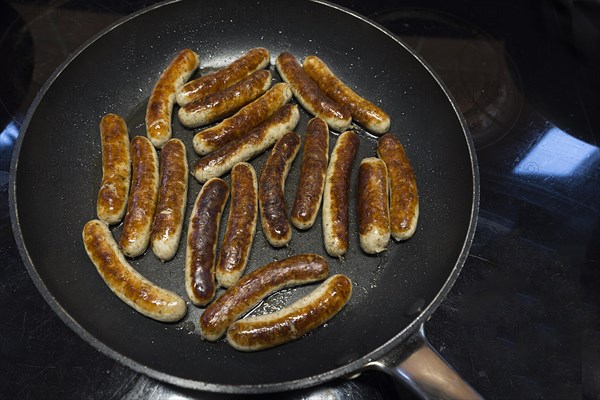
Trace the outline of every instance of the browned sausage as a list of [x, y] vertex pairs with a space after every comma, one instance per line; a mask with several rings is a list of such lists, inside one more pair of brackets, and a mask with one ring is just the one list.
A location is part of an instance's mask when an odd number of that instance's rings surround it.
[[222, 242], [216, 267], [216, 275], [218, 283], [225, 287], [229, 287], [239, 280], [245, 270], [252, 246], [256, 229], [258, 210], [258, 186], [256, 173], [252, 165], [243, 162], [235, 165], [231, 172], [231, 197], [230, 208], [226, 231]]
[[244, 276], [206, 308], [200, 319], [200, 332], [203, 338], [212, 341], [219, 339], [225, 332], [231, 323], [249, 311], [261, 301], [270, 294], [287, 287], [296, 286], [325, 279], [328, 274], [328, 264], [324, 258], [315, 254], [301, 254], [270, 263]]
[[262, 229], [265, 236], [269, 243], [275, 247], [281, 247], [287, 245], [292, 237], [292, 229], [287, 214], [287, 208], [285, 202], [285, 182], [292, 163], [296, 156], [300, 146], [300, 136], [291, 130], [283, 136], [275, 145], [272, 150], [261, 171], [259, 182], [259, 199]]
[[388, 178], [386, 165], [382, 160], [375, 157], [370, 157], [362, 160], [359, 169], [357, 205], [357, 209], [360, 241], [361, 248], [368, 254], [373, 254], [381, 252], [385, 250], [388, 244], [390, 237], [389, 206], [388, 203]]
[[329, 134], [328, 125], [322, 120], [318, 118], [313, 118], [308, 122], [304, 145], [300, 177], [296, 192], [296, 195], [290, 218], [295, 227], [299, 229], [309, 229], [314, 223], [321, 205], [328, 162], [329, 142]]
[[131, 177], [130, 144], [127, 126], [124, 120], [116, 114], [106, 114], [100, 122], [100, 128], [102, 152], [102, 169], [103, 173], [101, 186], [97, 198], [97, 217], [109, 224], [115, 224], [121, 221], [125, 213], [126, 209]]
[[337, 274], [329, 278], [311, 293], [290, 305], [274, 313], [247, 318], [234, 322], [227, 331], [227, 341], [236, 349], [242, 351], [257, 351], [280, 345], [296, 339], [322, 325], [328, 321], [340, 311], [350, 299], [352, 292], [352, 282], [346, 276]]
[[159, 78], [152, 92], [147, 105], [146, 114], [146, 126], [147, 136], [155, 147], [160, 148], [171, 138], [172, 134], [171, 124], [172, 118], [172, 111], [175, 100], [176, 94], [198, 66], [199, 62], [199, 58], [197, 54], [189, 49], [184, 49], [174, 58]]
[[266, 70], [261, 70], [255, 72], [237, 83], [220, 91], [189, 103], [180, 108], [178, 114], [180, 122], [188, 128], [202, 126], [232, 115], [242, 107], [256, 99], [268, 90], [271, 85], [272, 78], [270, 72]]
[[190, 217], [188, 228], [185, 268], [185, 285], [188, 296], [193, 303], [199, 306], [204, 306], [212, 300], [216, 292], [215, 277], [215, 264], [219, 227], [222, 213], [229, 195], [229, 188], [226, 182], [218, 178], [213, 178], [204, 184], [196, 199], [194, 207]]
[[346, 130], [350, 126], [351, 120], [351, 113], [325, 95], [316, 84], [306, 73], [293, 55], [289, 53], [285, 52], [279, 55], [276, 61], [277, 70], [284, 81], [290, 84], [294, 96], [303, 107], [309, 113], [322, 119], [334, 130], [340, 132]]
[[150, 238], [156, 205], [159, 181], [159, 165], [157, 153], [153, 145], [145, 136], [135, 136], [131, 142], [131, 156], [133, 172], [132, 181], [127, 210], [119, 243], [124, 254], [129, 257], [135, 257], [141, 255], [147, 249]]
[[187, 200], [188, 176], [188, 165], [185, 145], [178, 139], [170, 139], [163, 147], [160, 155], [161, 165], [160, 180], [157, 203], [151, 237], [151, 244], [153, 252], [159, 259], [166, 261], [173, 258], [179, 245]]
[[177, 102], [181, 106], [193, 101], [217, 92], [230, 86], [238, 82], [252, 73], [267, 66], [270, 60], [270, 55], [267, 49], [263, 48], [254, 48], [224, 68], [212, 73], [193, 80], [183, 86], [177, 95]]
[[180, 320], [186, 313], [186, 305], [184, 300], [175, 293], [157, 286], [145, 278], [129, 265], [124, 256], [119, 249], [106, 223], [99, 220], [91, 220], [85, 224], [82, 234], [83, 241], [87, 254], [95, 266], [99, 274], [113, 293], [129, 306], [146, 316], [160, 321], [169, 322]]
[[228, 143], [216, 151], [196, 161], [193, 170], [194, 177], [200, 182], [204, 182], [210, 178], [220, 176], [230, 171], [236, 163], [247, 161], [257, 156], [271, 146], [287, 132], [294, 129], [299, 120], [299, 113], [297, 105], [286, 104], [271, 117], [242, 137], [233, 141]]
[[267, 119], [271, 116], [286, 103], [290, 100], [292, 93], [288, 84], [282, 82], [276, 84], [260, 97], [252, 102], [241, 108], [237, 113], [214, 126], [203, 130], [195, 134], [193, 141], [194, 150], [201, 155], [206, 155], [216, 150], [231, 141], [241, 137]]
[[349, 184], [351, 172], [359, 144], [359, 138], [357, 134], [351, 131], [346, 131], [339, 136], [331, 156], [327, 172], [323, 198], [323, 208], [322, 212], [323, 222], [323, 230], [325, 247], [328, 254], [334, 257], [339, 257], [346, 253], [349, 243], [349, 235], [348, 231], [349, 223], [348, 206]]
[[381, 109], [359, 95], [351, 89], [335, 75], [323, 61], [315, 56], [309, 56], [304, 60], [303, 67], [304, 71], [315, 81], [320, 89], [329, 97], [351, 112], [352, 118], [366, 129], [374, 134], [381, 135], [388, 131], [390, 126], [390, 117]]
[[403, 147], [399, 140], [393, 134], [389, 133], [380, 138], [378, 142], [377, 149], [378, 156], [385, 162], [388, 170], [390, 198], [390, 219], [391, 233], [395, 240], [399, 241], [408, 239], [413, 235], [416, 229], [419, 215], [419, 203], [417, 186], [415, 176], [411, 165]]

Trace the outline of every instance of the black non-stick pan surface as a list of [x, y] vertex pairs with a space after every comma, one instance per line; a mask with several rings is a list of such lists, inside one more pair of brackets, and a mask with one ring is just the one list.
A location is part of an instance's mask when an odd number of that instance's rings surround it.
[[[276, 391], [305, 387], [350, 374], [399, 345], [432, 313], [454, 281], [467, 254], [475, 224], [478, 198], [476, 165], [471, 144], [460, 116], [442, 84], [414, 54], [386, 31], [355, 14], [326, 3], [305, 1], [183, 1], [160, 4], [124, 19], [86, 44], [61, 66], [39, 94], [23, 127], [12, 164], [11, 202], [14, 231], [29, 272], [46, 300], [69, 326], [98, 349], [138, 371], [170, 383], [202, 390], [238, 393]], [[221, 67], [258, 45], [270, 49], [272, 62], [281, 51], [290, 51], [300, 59], [316, 53], [349, 85], [387, 110], [392, 120], [391, 131], [401, 139], [413, 164], [420, 192], [420, 219], [416, 235], [405, 243], [390, 242], [389, 250], [378, 256], [368, 256], [359, 249], [355, 201], [358, 164], [362, 158], [375, 155], [376, 138], [357, 128], [362, 140], [352, 175], [351, 197], [350, 249], [342, 260], [329, 257], [330, 273], [344, 273], [354, 281], [353, 297], [343, 311], [326, 325], [289, 344], [261, 352], [244, 353], [234, 350], [223, 340], [213, 344], [201, 340], [196, 326], [202, 310], [190, 304], [186, 319], [174, 324], [159, 323], [136, 313], [109, 291], [85, 253], [81, 238], [83, 223], [95, 217], [95, 202], [101, 179], [101, 149], [98, 125], [102, 116], [112, 111], [125, 117], [132, 135], [144, 135], [144, 111], [149, 94], [161, 71], [182, 48], [189, 47], [200, 53], [202, 73]], [[320, 219], [313, 228], [305, 232], [295, 231], [290, 246], [280, 249], [270, 248], [259, 227], [247, 270], [252, 270], [274, 260], [309, 251], [325, 255]], [[185, 249], [181, 246], [174, 260], [163, 264], [149, 251], [131, 264], [152, 281], [185, 297], [183, 274]], [[313, 289], [314, 285], [275, 293], [253, 312], [272, 312]], [[173, 121], [174, 136], [187, 144], [190, 165], [198, 158], [192, 151], [193, 132]], [[300, 155], [292, 167], [285, 191], [289, 205], [294, 198], [300, 163]], [[187, 216], [201, 186], [190, 176]], [[303, 112], [297, 131], [303, 136], [309, 115]], [[252, 161], [259, 172], [267, 153]], [[331, 133], [332, 148], [338, 134]]]

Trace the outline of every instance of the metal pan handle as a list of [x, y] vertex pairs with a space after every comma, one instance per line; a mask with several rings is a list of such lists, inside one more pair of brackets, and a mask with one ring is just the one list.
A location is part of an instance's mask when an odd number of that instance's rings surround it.
[[382, 359], [368, 363], [365, 368], [384, 372], [403, 384], [408, 386], [417, 394], [426, 399], [434, 399], [457, 400], [475, 399], [482, 400], [482, 396], [460, 377], [456, 371], [431, 347], [425, 335], [423, 324], [420, 329], [408, 340], [406, 345], [389, 354]]

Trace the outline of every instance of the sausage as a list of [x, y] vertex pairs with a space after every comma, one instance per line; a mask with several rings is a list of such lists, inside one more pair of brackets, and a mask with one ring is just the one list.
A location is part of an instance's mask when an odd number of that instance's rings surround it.
[[381, 159], [374, 157], [370, 157], [362, 160], [359, 168], [357, 206], [360, 245], [364, 252], [371, 254], [379, 253], [385, 250], [388, 244], [390, 237], [390, 231], [388, 195], [388, 177], [386, 165]]
[[398, 241], [406, 240], [412, 236], [416, 230], [419, 214], [419, 203], [417, 186], [414, 172], [403, 147], [397, 137], [390, 133], [379, 138], [377, 146], [377, 154], [386, 164], [388, 172], [390, 199], [390, 220], [391, 234], [394, 239]]
[[261, 70], [253, 73], [239, 82], [231, 86], [220, 91], [189, 103], [180, 108], [178, 112], [179, 120], [185, 127], [192, 128], [208, 124], [233, 114], [242, 107], [256, 99], [268, 90], [271, 85], [272, 77], [270, 71], [265, 70]]
[[270, 244], [275, 247], [281, 247], [287, 245], [292, 237], [292, 229], [287, 216], [287, 208], [285, 202], [285, 182], [292, 163], [296, 156], [300, 146], [300, 136], [291, 130], [283, 136], [274, 146], [261, 171], [259, 182], [259, 199], [261, 219], [261, 223], [264, 235]]
[[99, 219], [111, 224], [115, 224], [121, 221], [125, 213], [130, 185], [131, 173], [131, 165], [129, 149], [130, 145], [128, 130], [125, 121], [119, 116], [115, 114], [106, 114], [100, 122], [100, 128], [102, 152], [102, 169], [103, 173], [101, 186], [97, 198], [97, 215]]
[[230, 208], [226, 231], [222, 242], [216, 267], [216, 277], [219, 284], [225, 287], [229, 287], [239, 280], [245, 270], [253, 242], [256, 229], [258, 210], [258, 186], [256, 173], [252, 165], [243, 162], [235, 165], [231, 172], [231, 199]]
[[172, 134], [171, 124], [172, 118], [172, 110], [175, 102], [176, 94], [184, 84], [190, 77], [199, 64], [199, 58], [197, 54], [189, 49], [184, 49], [175, 57], [161, 75], [158, 80], [153, 89], [147, 104], [146, 113], [146, 126], [147, 136], [155, 147], [160, 148], [171, 138]]
[[267, 296], [281, 289], [305, 284], [325, 279], [328, 274], [328, 263], [323, 257], [316, 254], [301, 254], [267, 264], [244, 276], [206, 308], [200, 318], [200, 333], [203, 338], [210, 341], [215, 341], [222, 337], [230, 325], [241, 316], [248, 312]]
[[323, 61], [315, 56], [308, 56], [304, 61], [303, 68], [309, 77], [313, 79], [321, 90], [329, 97], [351, 112], [352, 118], [370, 132], [377, 135], [381, 135], [388, 131], [390, 126], [390, 117], [383, 110], [359, 95], [351, 89], [335, 75]]
[[185, 266], [185, 285], [188, 296], [195, 305], [203, 306], [209, 303], [216, 293], [215, 276], [215, 265], [219, 228], [222, 213], [229, 195], [229, 188], [226, 182], [218, 178], [214, 178], [205, 183], [197, 197], [189, 220]]
[[326, 250], [328, 254], [334, 257], [340, 257], [347, 251], [349, 243], [348, 227], [349, 223], [348, 206], [348, 199], [350, 175], [359, 144], [359, 138], [357, 134], [352, 131], [346, 131], [339, 136], [332, 153], [328, 167], [323, 197], [323, 208], [322, 212], [324, 241]]
[[214, 126], [203, 130], [195, 134], [193, 141], [194, 150], [200, 155], [206, 155], [218, 149], [227, 143], [244, 135], [250, 130], [257, 126], [271, 116], [281, 107], [290, 100], [292, 93], [288, 84], [281, 82], [276, 84], [260, 97], [252, 102], [241, 108], [237, 113]]
[[224, 68], [191, 81], [185, 84], [177, 94], [177, 101], [180, 106], [183, 106], [191, 101], [196, 100], [217, 92], [238, 82], [252, 73], [267, 66], [270, 61], [270, 55], [268, 50], [264, 48], [254, 48]]
[[351, 121], [351, 116], [350, 112], [325, 95], [312, 79], [308, 76], [296, 59], [292, 54], [285, 52], [279, 55], [276, 61], [277, 70], [284, 81], [290, 84], [294, 96], [307, 112], [322, 119], [335, 131], [342, 132], [349, 128]]
[[239, 351], [257, 351], [277, 346], [296, 339], [322, 325], [339, 313], [349, 300], [352, 293], [352, 281], [344, 275], [337, 274], [330, 277], [309, 294], [290, 305], [274, 313], [251, 317], [236, 321], [230, 326], [227, 332], [227, 340], [229, 344]]
[[187, 200], [188, 176], [188, 165], [185, 145], [178, 139], [170, 139], [162, 148], [160, 156], [160, 179], [157, 203], [151, 237], [151, 246], [154, 253], [160, 260], [167, 261], [173, 258], [179, 245]]
[[211, 178], [220, 176], [230, 171], [236, 163], [250, 160], [266, 150], [287, 132], [295, 128], [299, 120], [299, 113], [297, 105], [286, 104], [271, 117], [249, 132], [244, 136], [228, 143], [216, 151], [196, 161], [193, 168], [193, 175], [200, 182], [204, 182]]
[[321, 205], [326, 174], [328, 163], [329, 139], [329, 131], [328, 126], [324, 121], [319, 118], [313, 118], [308, 122], [305, 139], [303, 153], [301, 170], [294, 203], [290, 218], [294, 226], [299, 229], [309, 229], [314, 223]]
[[159, 180], [159, 165], [157, 153], [153, 145], [145, 136], [135, 136], [131, 142], [131, 157], [133, 170], [131, 187], [127, 209], [119, 242], [120, 247], [125, 255], [129, 257], [136, 257], [142, 254], [148, 248], [157, 199]]
[[184, 300], [173, 292], [157, 286], [145, 278], [128, 263], [112, 236], [107, 224], [99, 220], [91, 220], [86, 223], [83, 229], [82, 236], [86, 252], [102, 278], [113, 293], [129, 306], [145, 316], [164, 322], [172, 322], [180, 320], [186, 313], [186, 305]]

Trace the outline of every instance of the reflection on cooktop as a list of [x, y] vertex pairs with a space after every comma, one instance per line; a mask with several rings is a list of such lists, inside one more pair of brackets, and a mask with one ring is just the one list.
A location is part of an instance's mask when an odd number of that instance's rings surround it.
[[6, 126], [14, 114], [18, 113], [22, 115], [25, 111], [22, 107], [32, 77], [34, 62], [31, 56], [33, 43], [31, 35], [20, 15], [9, 4], [2, 2], [0, 6], [0, 25], [7, 30], [0, 38], [0, 53], [11, 61], [0, 63], [0, 74], [3, 78], [0, 82], [0, 93], [4, 94], [0, 98], [0, 126]]
[[503, 42], [484, 32], [469, 22], [449, 14], [428, 9], [401, 7], [372, 14], [371, 18], [394, 32], [426, 61], [441, 78], [457, 102], [469, 126], [476, 148], [483, 148], [499, 140], [511, 130], [519, 117], [523, 103], [522, 89], [519, 76], [509, 56], [505, 51]]

